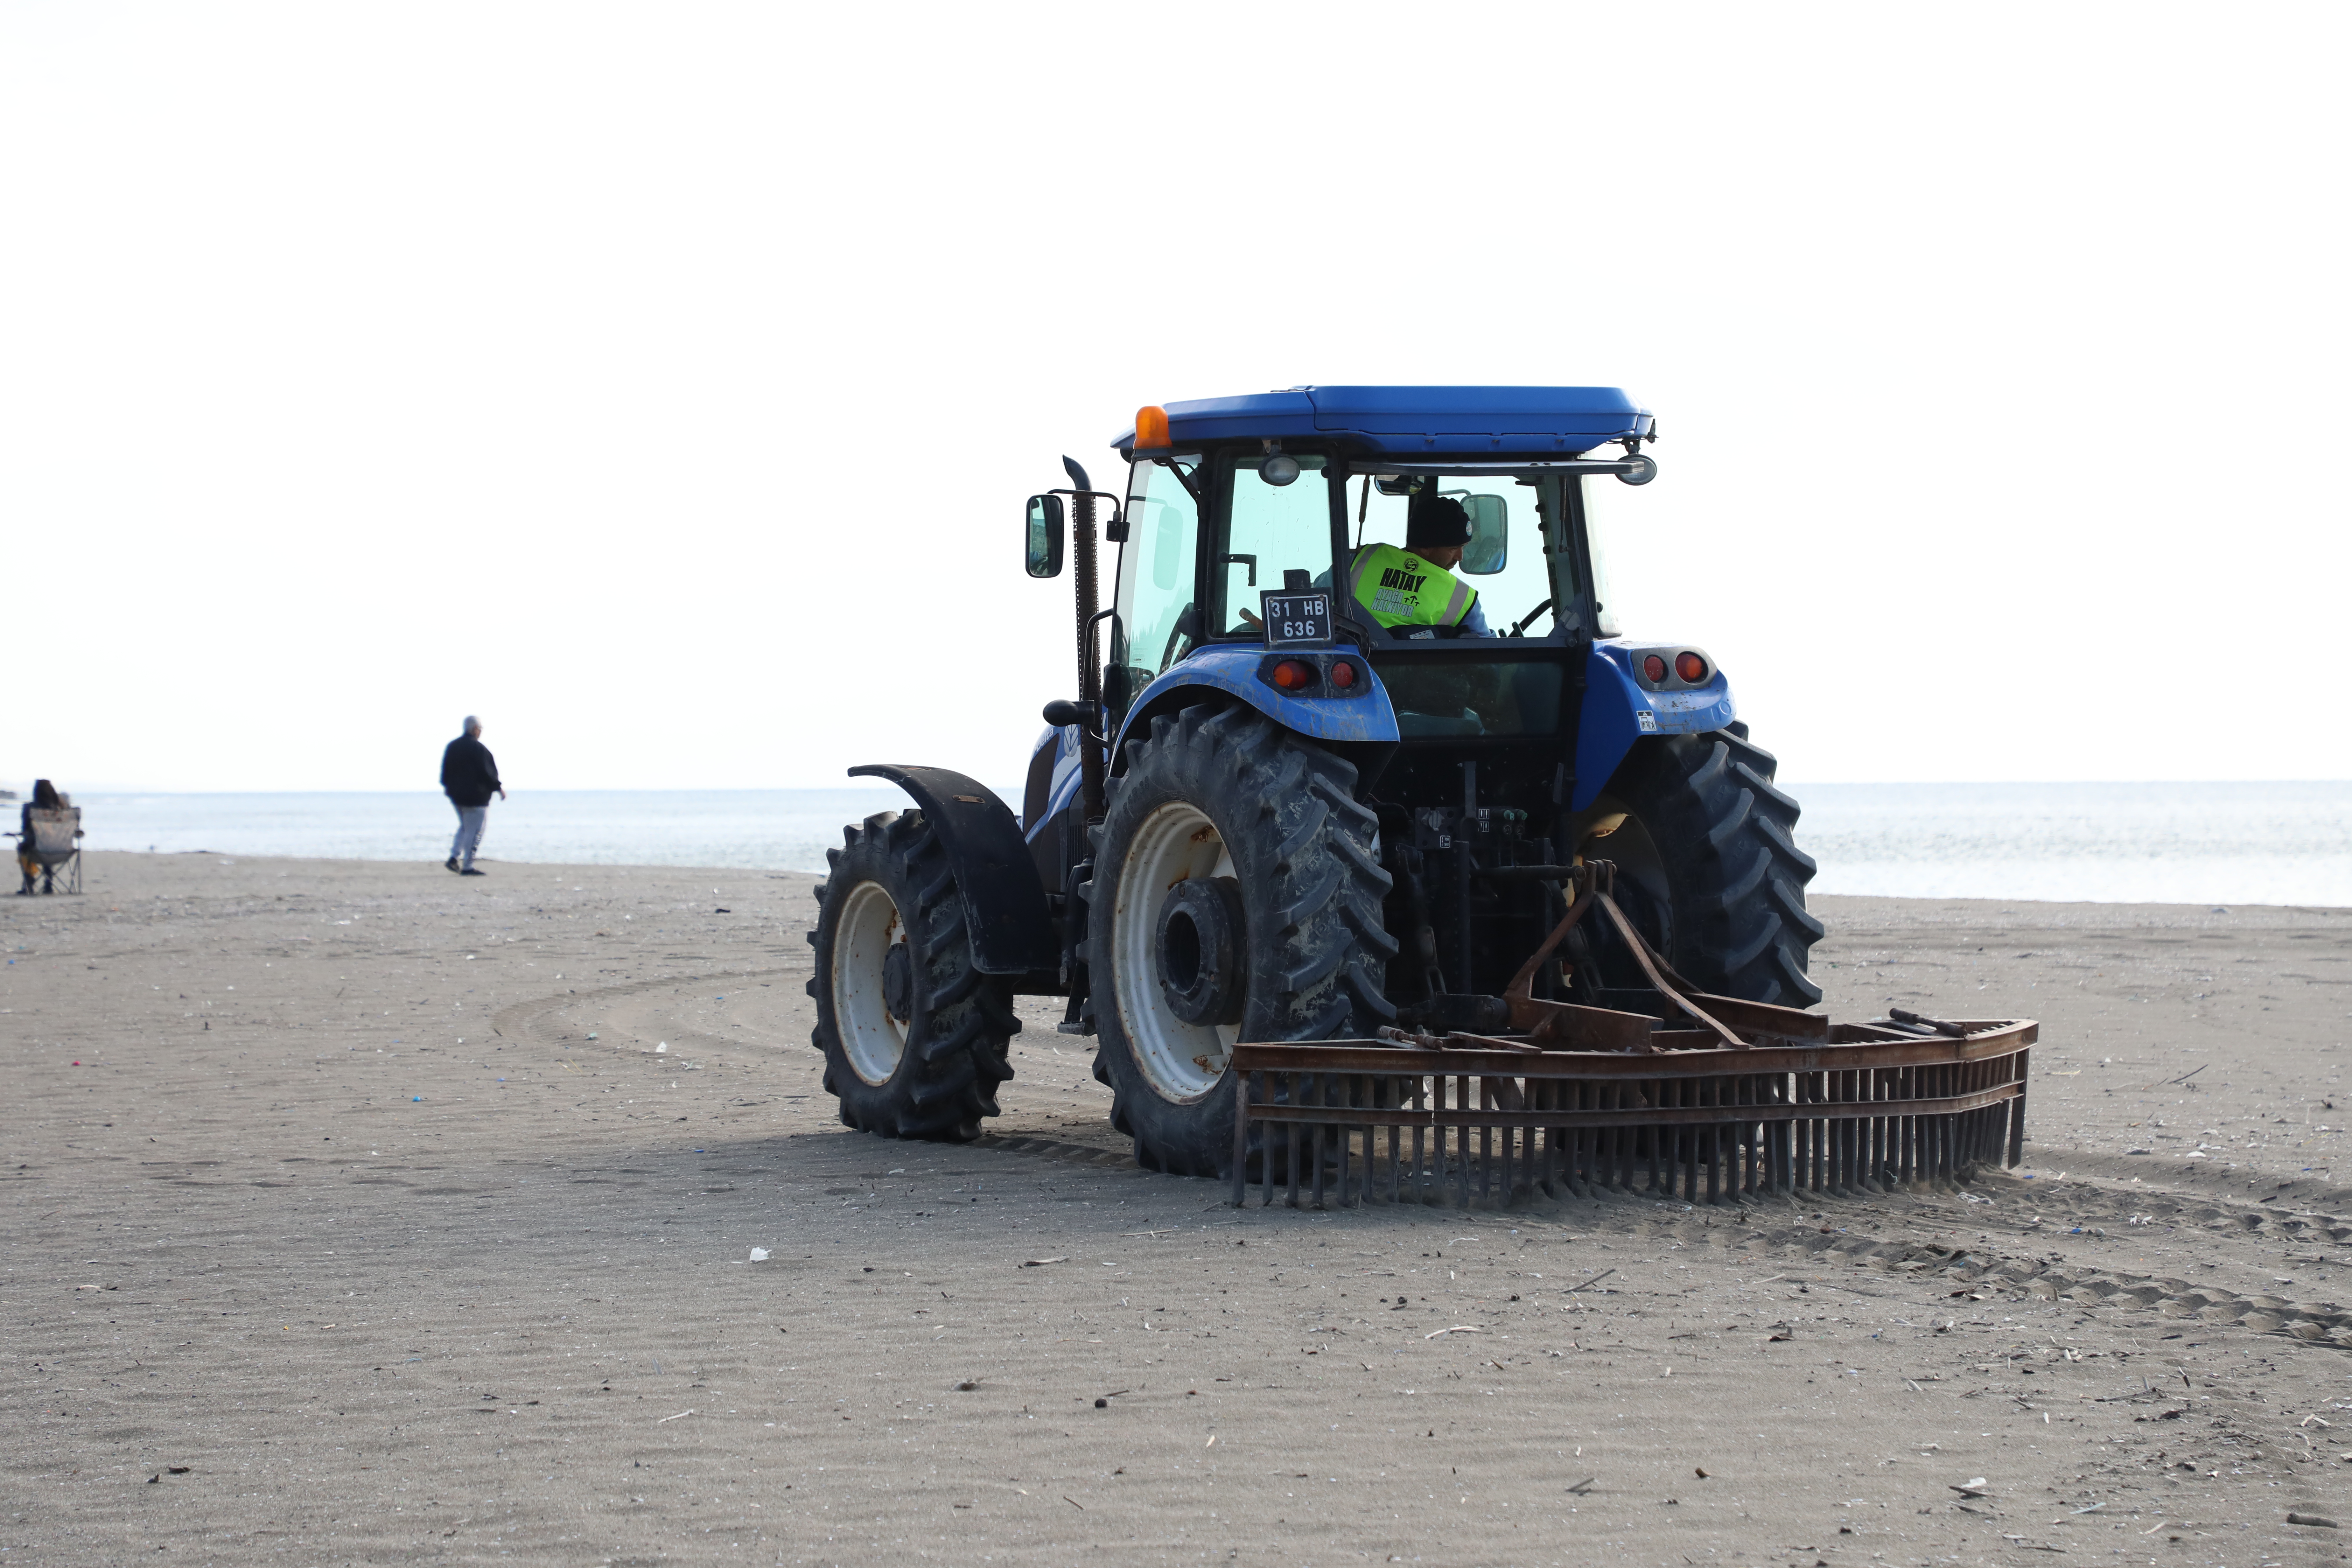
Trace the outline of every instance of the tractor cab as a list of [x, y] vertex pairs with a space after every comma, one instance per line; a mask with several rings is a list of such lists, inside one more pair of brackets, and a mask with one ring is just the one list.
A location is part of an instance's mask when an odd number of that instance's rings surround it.
[[[1331, 594], [1332, 645], [1352, 644], [1380, 668], [1402, 741], [1560, 734], [1575, 682], [1559, 678], [1574, 651], [1616, 631], [1599, 572], [1601, 521], [1627, 483], [1645, 483], [1656, 468], [1638, 448], [1653, 436], [1653, 419], [1613, 389], [1313, 388], [1145, 410], [1118, 445], [1130, 464], [1103, 700], [1107, 723], [1127, 721], [1139, 699], [1196, 653], [1278, 642], [1266, 633], [1261, 597], [1297, 581]], [[1414, 515], [1443, 508], [1456, 520], [1458, 542], [1433, 573], [1411, 552]], [[1392, 591], [1400, 580], [1429, 595], [1427, 577], [1452, 590], [1452, 603], [1416, 612]]]
[[[1608, 612], [1593, 588], [1598, 545], [1592, 523], [1610, 498], [1587, 499], [1589, 487], [1622, 488], [1621, 471], [1642, 471], [1628, 462], [1581, 468], [1353, 465], [1321, 452], [1265, 454], [1249, 449], [1137, 459], [1130, 468], [1105, 703], [1120, 718], [1135, 696], [1202, 646], [1264, 641], [1259, 594], [1303, 570], [1313, 588], [1335, 589], [1334, 615], [1370, 657], [1429, 651], [1429, 643], [1478, 640], [1482, 655], [1530, 654], [1529, 643], [1558, 649], [1588, 638]], [[1408, 514], [1416, 502], [1433, 498], [1460, 507], [1467, 536], [1446, 572], [1468, 596], [1460, 617], [1421, 621], [1382, 612], [1389, 581], [1410, 570]], [[1540, 692], [1495, 689], [1483, 710], [1454, 700], [1449, 680], [1415, 679], [1399, 722], [1419, 735], [1524, 732], [1557, 721]]]

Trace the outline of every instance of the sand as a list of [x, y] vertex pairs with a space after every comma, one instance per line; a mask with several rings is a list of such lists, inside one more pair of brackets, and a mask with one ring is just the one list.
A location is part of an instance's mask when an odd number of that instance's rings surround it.
[[2305, 1563], [2343, 1557], [2347, 1531], [2289, 1523], [2290, 1513], [2352, 1521], [2352, 1322], [2344, 1069], [2352, 910], [1827, 900], [1817, 970], [1840, 1016], [1918, 1009], [2041, 1018], [2027, 1164], [1956, 1193], [1705, 1208], [1621, 1198], [1498, 1213], [1231, 1211], [1217, 1184], [1139, 1173], [1108, 1127], [1084, 1043], [1053, 1032], [1054, 1004], [1028, 1005], [1003, 1119], [973, 1147], [889, 1143], [840, 1128], [808, 1044], [808, 876], [509, 865], [463, 883], [434, 866], [91, 854], [83, 898], [7, 899], [1, 989], [0, 1563]]

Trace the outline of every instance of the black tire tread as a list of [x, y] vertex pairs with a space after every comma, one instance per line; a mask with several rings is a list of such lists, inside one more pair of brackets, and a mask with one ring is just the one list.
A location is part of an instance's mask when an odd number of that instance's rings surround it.
[[[1009, 1039], [1023, 1027], [1012, 1006], [1008, 982], [979, 972], [972, 963], [953, 865], [920, 811], [879, 813], [845, 830], [843, 847], [827, 851], [830, 877], [815, 889], [820, 919], [808, 935], [817, 963], [805, 990], [819, 1005], [811, 1042], [826, 1058], [825, 1089], [838, 1096], [843, 1124], [884, 1137], [965, 1142], [981, 1135], [982, 1119], [999, 1114], [995, 1088], [1014, 1075], [1009, 1060]], [[829, 984], [833, 933], [830, 892], [867, 880], [880, 881], [892, 894], [917, 954], [915, 1008], [900, 1068], [883, 1087], [867, 1086], [847, 1065], [832, 1016]]]
[[[1381, 907], [1393, 879], [1381, 865], [1377, 816], [1355, 799], [1356, 766], [1297, 736], [1247, 705], [1210, 702], [1153, 718], [1147, 735], [1129, 742], [1121, 772], [1107, 782], [1107, 818], [1095, 838], [1097, 878], [1103, 877], [1122, 825], [1119, 800], [1131, 788], [1179, 788], [1222, 821], [1229, 839], [1254, 835], [1257, 850], [1236, 850], [1236, 864], [1264, 868], [1242, 879], [1251, 930], [1253, 986], [1244, 1037], [1264, 1040], [1310, 1040], [1365, 1034], [1396, 1016], [1383, 994], [1386, 960], [1397, 948], [1383, 928]], [[1091, 969], [1098, 1035], [1096, 1076], [1114, 1088], [1113, 1126], [1134, 1138], [1137, 1161], [1146, 1168], [1205, 1178], [1227, 1173], [1231, 1159], [1231, 1079], [1195, 1109], [1198, 1121], [1224, 1131], [1221, 1136], [1165, 1136], [1171, 1113], [1129, 1059], [1108, 973]], [[1089, 951], [1109, 951], [1108, 908], [1094, 910], [1092, 883], [1077, 891], [1088, 904]]]
[[1776, 784], [1777, 759], [1747, 739], [1744, 724], [1728, 731], [1643, 741], [1612, 780], [1608, 794], [1633, 806], [1675, 865], [1674, 963], [1679, 971], [1717, 994], [1802, 1008], [1819, 1002], [1822, 993], [1807, 973], [1809, 951], [1826, 929], [1806, 908], [1804, 889], [1818, 869], [1815, 860], [1798, 847], [1793, 836], [1801, 807]]

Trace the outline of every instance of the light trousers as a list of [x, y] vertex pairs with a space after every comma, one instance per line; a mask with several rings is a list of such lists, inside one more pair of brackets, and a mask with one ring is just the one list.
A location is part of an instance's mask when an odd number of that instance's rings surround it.
[[488, 805], [478, 806], [457, 806], [458, 826], [451, 847], [451, 858], [458, 859], [462, 868], [471, 868], [486, 826]]

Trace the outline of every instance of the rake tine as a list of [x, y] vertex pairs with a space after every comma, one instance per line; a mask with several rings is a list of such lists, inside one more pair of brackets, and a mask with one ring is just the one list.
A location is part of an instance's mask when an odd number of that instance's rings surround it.
[[[1504, 1203], [1507, 1207], [1519, 1201], [1518, 1182], [1524, 1173], [1518, 1155], [1517, 1144], [1520, 1130], [1515, 1126], [1506, 1125], [1499, 1130], [1502, 1152], [1501, 1181]], [[1518, 1104], [1525, 1109], [1530, 1103], [1523, 1089], [1518, 1098]]]
[[[1857, 1141], [1859, 1127], [1855, 1119], [1849, 1115], [1840, 1121], [1838, 1194], [1848, 1196], [1855, 1195], [1858, 1186], [1856, 1172], [1859, 1162]], [[1848, 1071], [1840, 1074], [1839, 1090], [1841, 1102], [1851, 1106], [1861, 1099], [1857, 1072]]]
[[[1401, 1128], [1391, 1123], [1383, 1128], [1374, 1127], [1367, 1139], [1368, 1157], [1366, 1189], [1368, 1201], [1374, 1196], [1377, 1181], [1370, 1157], [1384, 1131], [1387, 1147], [1389, 1178], [1386, 1202], [1396, 1203]], [[1375, 1093], [1391, 1108], [1398, 1104], [1392, 1079], [1376, 1079], [1375, 1084], [1388, 1087], [1376, 1089]]]
[[[1718, 1205], [1724, 1195], [1724, 1122], [1711, 1121], [1707, 1125], [1707, 1202]], [[1721, 1110], [1724, 1100], [1724, 1086], [1721, 1079], [1711, 1079], [1700, 1092], [1700, 1096], [1706, 1096], [1706, 1105], [1713, 1105]]]
[[[1287, 1206], [1297, 1208], [1298, 1205], [1300, 1151], [1299, 1124], [1293, 1122], [1290, 1136], [1286, 1140], [1287, 1161]], [[1288, 1075], [1289, 1104], [1298, 1105], [1301, 1090], [1301, 1076], [1295, 1073]]]
[[[1881, 1175], [1884, 1160], [1884, 1130], [1883, 1118], [1874, 1115], [1868, 1119], [1864, 1135], [1866, 1166], [1864, 1184], [1866, 1190], [1874, 1194], [1884, 1191]], [[1883, 1074], [1874, 1069], [1863, 1075], [1866, 1081], [1868, 1100], [1874, 1105], [1885, 1099]]]
[[[1622, 1121], [1613, 1122], [1610, 1128], [1609, 1165], [1609, 1185], [1612, 1191], [1628, 1191], [1631, 1186], [1631, 1131]], [[1612, 1109], [1625, 1110], [1626, 1085], [1612, 1085]]]
[[2021, 1049], [2012, 1058], [2011, 1079], [2018, 1087], [2018, 1094], [2010, 1101], [2006, 1164], [2012, 1168], [2021, 1163], [2030, 1050]]
[[[1308, 1207], [1319, 1209], [1327, 1206], [1328, 1197], [1327, 1166], [1331, 1157], [1330, 1138], [1339, 1130], [1318, 1121], [1311, 1129], [1308, 1158]], [[1326, 1075], [1316, 1075], [1308, 1104], [1326, 1109], [1331, 1103], [1329, 1080]]]
[[[1757, 1187], [1758, 1124], [1751, 1115], [1739, 1122], [1737, 1142], [1740, 1163], [1738, 1179], [1735, 1184], [1735, 1192], [1740, 1195], [1752, 1197]], [[1735, 1101], [1753, 1111], [1755, 1085], [1750, 1076], [1743, 1075], [1735, 1080]]]
[[1254, 1084], [1260, 1075], [1243, 1070], [1238, 1077], [1236, 1086], [1236, 1132], [1233, 1151], [1233, 1196], [1235, 1208], [1245, 1207], [1248, 1200], [1249, 1173], [1247, 1157], [1250, 1126], [1250, 1112], [1256, 1107], [1253, 1099]]
[[[1421, 1165], [1423, 1159], [1421, 1152], [1421, 1122], [1413, 1123], [1413, 1201], [1423, 1199], [1421, 1188]], [[1413, 1110], [1420, 1110], [1423, 1094], [1420, 1079], [1413, 1079]]]
[[[1454, 1139], [1456, 1207], [1466, 1212], [1470, 1205], [1471, 1126], [1467, 1122], [1456, 1124]], [[1475, 1109], [1471, 1076], [1462, 1075], [1455, 1079], [1454, 1105], [1457, 1111], [1466, 1112]]]
[[[1478, 1130], [1480, 1159], [1478, 1199], [1483, 1207], [1490, 1200], [1494, 1170], [1494, 1142], [1495, 1129], [1490, 1125], [1481, 1125]], [[1496, 1097], [1493, 1091], [1491, 1079], [1482, 1075], [1476, 1079], [1478, 1108], [1483, 1110], [1495, 1109]]]
[[[1817, 1117], [1806, 1117], [1804, 1123], [1804, 1178], [1799, 1185], [1808, 1192], [1820, 1192], [1822, 1182], [1822, 1131], [1826, 1125]], [[1805, 1072], [1804, 1077], [1804, 1103], [1815, 1106], [1828, 1091], [1822, 1086], [1829, 1079], [1826, 1072]]]

